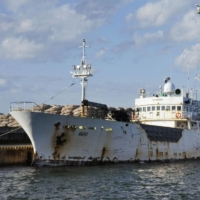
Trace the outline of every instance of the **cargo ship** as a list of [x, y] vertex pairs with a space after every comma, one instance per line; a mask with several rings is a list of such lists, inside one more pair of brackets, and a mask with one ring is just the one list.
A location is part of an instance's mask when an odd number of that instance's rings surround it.
[[85, 52], [86, 43], [83, 39], [83, 54], [81, 64], [72, 67], [72, 74], [73, 78], [81, 78], [82, 92], [82, 100], [80, 106], [69, 105], [62, 108], [62, 113], [53, 108], [50, 113], [48, 109], [44, 109], [45, 105], [37, 105], [32, 102], [12, 102], [10, 108], [10, 113], [28, 134], [32, 144], [34, 153], [32, 165], [41, 166], [81, 165], [95, 165], [107, 163], [160, 161], [193, 158], [199, 158], [200, 154], [200, 114], [199, 110], [200, 102], [196, 100], [186, 92], [180, 89], [176, 89], [170, 78], [166, 78], [163, 90], [160, 86], [160, 91], [151, 97], [146, 95], [145, 89], [139, 89], [139, 97], [135, 101], [134, 109], [115, 109], [107, 107], [107, 105], [89, 101], [85, 99], [85, 88], [88, 78], [92, 76], [91, 71], [91, 65], [86, 63]]

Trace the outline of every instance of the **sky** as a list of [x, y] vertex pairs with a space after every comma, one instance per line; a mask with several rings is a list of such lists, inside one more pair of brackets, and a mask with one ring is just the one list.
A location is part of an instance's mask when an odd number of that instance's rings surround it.
[[87, 63], [91, 64], [93, 77], [89, 77], [86, 92], [86, 97], [89, 101], [101, 103], [114, 107], [134, 107], [134, 102], [140, 88], [144, 88], [149, 96], [159, 91], [159, 87], [164, 85], [164, 78], [170, 77], [176, 88], [193, 89], [200, 91], [200, 80], [194, 78], [200, 74], [200, 16], [196, 12], [196, 4], [200, 4], [200, 0], [100, 0], [16, 0], [0, 0], [0, 113], [9, 113], [10, 102], [25, 101], [34, 102], [38, 104], [44, 103], [54, 105], [68, 105], [81, 103], [81, 90], [80, 79], [73, 79], [71, 73], [72, 65], [80, 64], [82, 57], [82, 51], [80, 47], [84, 38], [89, 46], [86, 50]]

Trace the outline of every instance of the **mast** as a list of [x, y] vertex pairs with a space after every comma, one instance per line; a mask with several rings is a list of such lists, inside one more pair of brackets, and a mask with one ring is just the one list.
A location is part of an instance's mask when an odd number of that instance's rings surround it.
[[91, 65], [86, 63], [85, 48], [90, 46], [86, 46], [86, 42], [84, 38], [83, 40], [83, 45], [78, 47], [84, 48], [83, 49], [83, 54], [82, 58], [81, 63], [80, 65], [73, 65], [72, 67], [73, 71], [70, 73], [72, 73], [72, 77], [75, 78], [79, 78], [83, 79], [81, 80], [82, 92], [82, 101], [85, 100], [86, 85], [88, 80], [87, 81], [87, 77], [88, 77], [92, 76], [91, 71]]

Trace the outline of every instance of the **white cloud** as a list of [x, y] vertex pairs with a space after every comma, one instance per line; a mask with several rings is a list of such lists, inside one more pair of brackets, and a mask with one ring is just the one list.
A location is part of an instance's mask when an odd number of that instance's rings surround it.
[[33, 60], [35, 58], [36, 60], [55, 59], [54, 57], [62, 57], [62, 54], [58, 55], [55, 53], [59, 51], [64, 53], [64, 49], [72, 42], [81, 35], [87, 32], [100, 26], [101, 23], [100, 20], [95, 21], [86, 19], [86, 16], [78, 14], [67, 5], [60, 6], [62, 7], [51, 8], [51, 10], [43, 10], [43, 12], [38, 12], [35, 16], [27, 14], [23, 15], [13, 15], [16, 16], [12, 18], [8, 17], [2, 17], [2, 22], [0, 26], [4, 28], [0, 32], [1, 40], [0, 53], [1, 51], [0, 57], [3, 58], [18, 59], [25, 60], [29, 59]]
[[[0, 3], [0, 7], [2, 3], [7, 10], [5, 10], [4, 14], [0, 14], [0, 58], [5, 58], [35, 61], [54, 60], [66, 59], [66, 54], [77, 39], [84, 38], [85, 34], [98, 28], [108, 21], [110, 16], [120, 8], [130, 2], [130, 0], [121, 1], [119, 0], [115, 0], [89, 1], [85, 0], [71, 4], [63, 4], [56, 0], [49, 1], [31, 0], [4, 0]], [[5, 11], [11, 11], [12, 13], [7, 12]]]
[[171, 38], [175, 41], [193, 40], [198, 39], [199, 41], [200, 31], [200, 19], [198, 15], [193, 11], [189, 11], [183, 18], [181, 22], [176, 23], [172, 28], [170, 32], [170, 34]]
[[133, 38], [134, 37], [135, 44], [142, 45], [140, 44], [145, 44], [151, 42], [156, 42], [156, 41], [164, 39], [164, 35], [163, 31], [159, 30], [161, 31], [157, 31], [156, 33], [149, 33], [142, 35], [134, 34]]
[[99, 50], [95, 55], [95, 58], [99, 58], [100, 57], [104, 54], [105, 54], [106, 50], [107, 49], [103, 49]]
[[[121, 1], [117, 5], [115, 0], [101, 2], [97, 1], [87, 0], [87, 4], [84, 0], [80, 2], [78, 1], [73, 4], [63, 4], [56, 0], [49, 1], [31, 0], [17, 0], [19, 1], [11, 0], [3, 0], [0, 4], [4, 6], [9, 12], [4, 12], [4, 14], [0, 14], [0, 37], [1, 41], [0, 48], [0, 59], [15, 59], [29, 61], [35, 61], [60, 60], [66, 58], [66, 52], [71, 49], [71, 45], [75, 43], [77, 39], [83, 38], [84, 34], [97, 29], [109, 20], [109, 17], [120, 8], [130, 2], [131, 0]], [[8, 13], [12, 12], [12, 14]]]
[[5, 6], [6, 9], [14, 13], [19, 12], [26, 12], [26, 11], [30, 12], [32, 10], [38, 11], [42, 8], [49, 8], [51, 6], [56, 5], [56, 2], [57, 4], [59, 0], [44, 1], [38, 0], [6, 0], [1, 0], [1, 1]]
[[197, 44], [193, 46], [189, 49], [184, 49], [181, 55], [176, 58], [175, 61], [175, 65], [182, 69], [183, 71], [187, 71], [189, 69], [197, 69], [200, 63], [200, 44]]
[[3, 0], [4, 3], [8, 10], [15, 12], [16, 11], [22, 6], [28, 3], [30, 1], [28, 0], [16, 0], [18, 1], [14, 0], [12, 0], [6, 1], [8, 0]]
[[5, 86], [6, 84], [6, 80], [4, 79], [0, 79], [0, 86]]
[[133, 20], [134, 18], [134, 14], [130, 13], [125, 17], [125, 19], [128, 23], [129, 22]]
[[155, 2], [150, 2], [148, 3], [144, 6], [138, 9], [138, 10], [136, 13], [136, 17], [140, 24], [140, 26], [144, 27], [159, 26], [165, 24], [168, 20], [173, 18], [176, 15], [185, 9], [191, 4], [189, 1], [175, 0], [158, 0]]
[[25, 39], [19, 38], [7, 38], [2, 42], [0, 50], [0, 57], [15, 59], [22, 59], [33, 58], [37, 56], [44, 48], [43, 49], [43, 45], [37, 44], [36, 45], [33, 41], [29, 41]]

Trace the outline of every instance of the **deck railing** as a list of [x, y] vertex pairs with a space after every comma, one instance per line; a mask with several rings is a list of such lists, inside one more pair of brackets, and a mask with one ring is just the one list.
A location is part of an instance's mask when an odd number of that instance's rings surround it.
[[[15, 111], [34, 111], [35, 108], [37, 108], [37, 110], [40, 109], [40, 106], [33, 102], [11, 102], [10, 105], [10, 112]], [[41, 110], [42, 112], [42, 109]]]
[[152, 120], [161, 119], [159, 120], [166, 119], [164, 120], [169, 119], [190, 119], [197, 120], [199, 117], [198, 113], [196, 112], [177, 111], [171, 111], [173, 112], [166, 111], [168, 112], [139, 112], [139, 115], [136, 115], [136, 118], [139, 118], [143, 120]]

